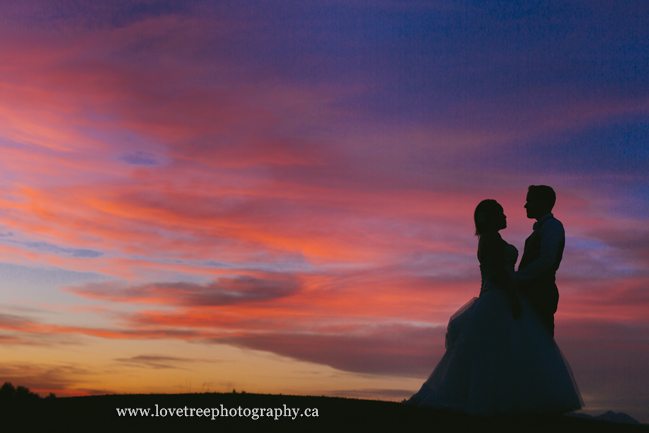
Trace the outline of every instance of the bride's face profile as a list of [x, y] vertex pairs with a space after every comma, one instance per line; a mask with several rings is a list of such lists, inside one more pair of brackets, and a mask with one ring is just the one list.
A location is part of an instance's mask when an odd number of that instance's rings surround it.
[[506, 216], [502, 208], [500, 208], [499, 212], [495, 215], [494, 216], [494, 221], [496, 228], [497, 231], [504, 229], [507, 227]]
[[480, 236], [489, 233], [495, 233], [507, 227], [506, 217], [502, 207], [499, 203], [492, 199], [482, 200], [476, 208], [474, 215], [474, 219], [476, 227], [476, 235]]

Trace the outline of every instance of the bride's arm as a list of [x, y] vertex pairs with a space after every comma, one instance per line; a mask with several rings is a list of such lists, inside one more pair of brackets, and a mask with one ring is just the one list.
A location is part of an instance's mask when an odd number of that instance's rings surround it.
[[485, 234], [480, 237], [478, 247], [478, 258], [481, 265], [489, 266], [493, 272], [493, 280], [498, 284], [504, 286], [509, 284], [510, 277], [508, 272], [507, 272], [504, 260], [504, 248], [506, 244], [502, 239], [499, 234]]
[[516, 291], [506, 267], [504, 257], [506, 242], [497, 234], [481, 236], [478, 249], [478, 258], [481, 264], [490, 266], [493, 270], [494, 282], [500, 286], [506, 294], [509, 300], [513, 317], [516, 319], [521, 315], [521, 306]]

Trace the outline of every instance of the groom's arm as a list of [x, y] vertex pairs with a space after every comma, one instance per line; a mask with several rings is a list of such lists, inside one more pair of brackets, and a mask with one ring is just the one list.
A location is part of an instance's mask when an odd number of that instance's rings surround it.
[[562, 223], [553, 218], [544, 223], [540, 230], [541, 244], [539, 257], [524, 268], [515, 273], [515, 277], [516, 282], [525, 282], [535, 278], [551, 270], [554, 265], [562, 243], [565, 241], [565, 232]]

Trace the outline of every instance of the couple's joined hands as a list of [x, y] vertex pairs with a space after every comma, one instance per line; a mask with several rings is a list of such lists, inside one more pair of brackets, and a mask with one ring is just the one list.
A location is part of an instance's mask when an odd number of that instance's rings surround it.
[[510, 305], [512, 313], [514, 319], [518, 319], [520, 317], [522, 308], [517, 294], [519, 291], [519, 280], [515, 271], [508, 270], [509, 282], [509, 291]]
[[512, 294], [514, 295], [510, 297], [510, 305], [512, 313], [514, 319], [518, 319], [521, 315], [522, 308], [520, 302], [515, 294]]

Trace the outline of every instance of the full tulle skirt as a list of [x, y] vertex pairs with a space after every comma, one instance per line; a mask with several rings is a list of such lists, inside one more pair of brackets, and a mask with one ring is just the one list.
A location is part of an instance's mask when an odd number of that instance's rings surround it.
[[479, 415], [550, 413], [562, 413], [582, 408], [583, 402], [569, 366], [551, 334], [538, 318], [525, 298], [519, 297], [522, 309], [521, 316], [517, 319], [513, 318], [506, 294], [501, 289], [493, 288], [474, 298], [454, 314], [449, 322], [446, 338], [446, 352], [428, 379], [417, 393], [410, 398], [409, 403], [461, 411]]

